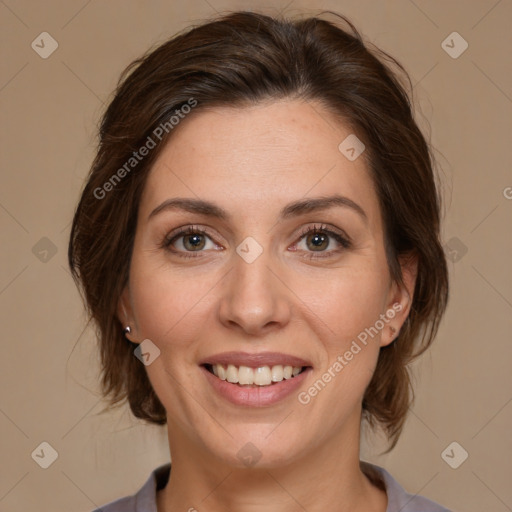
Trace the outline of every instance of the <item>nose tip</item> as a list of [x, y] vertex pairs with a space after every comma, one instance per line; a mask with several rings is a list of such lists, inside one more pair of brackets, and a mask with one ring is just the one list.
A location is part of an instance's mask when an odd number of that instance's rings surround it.
[[280, 323], [272, 319], [266, 320], [264, 317], [264, 313], [262, 310], [258, 311], [253, 309], [254, 310], [246, 310], [237, 315], [232, 315], [234, 316], [226, 321], [233, 328], [239, 327], [246, 333], [253, 336], [257, 336], [267, 332]]
[[265, 257], [261, 256], [249, 264], [240, 257], [235, 263], [235, 267], [227, 277], [222, 294], [219, 310], [219, 320], [227, 327], [231, 329], [236, 328], [246, 333], [254, 336], [261, 335], [277, 328], [281, 328], [290, 321], [290, 304], [284, 288], [280, 280], [276, 278]]

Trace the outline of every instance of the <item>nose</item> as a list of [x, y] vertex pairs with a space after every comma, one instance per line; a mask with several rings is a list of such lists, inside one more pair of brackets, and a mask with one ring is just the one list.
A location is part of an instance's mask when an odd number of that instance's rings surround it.
[[291, 301], [290, 292], [279, 277], [279, 270], [271, 268], [269, 259], [265, 252], [250, 264], [235, 254], [234, 257], [234, 267], [225, 278], [218, 312], [221, 323], [226, 327], [254, 336], [261, 336], [274, 330], [278, 330], [289, 323], [291, 315]]

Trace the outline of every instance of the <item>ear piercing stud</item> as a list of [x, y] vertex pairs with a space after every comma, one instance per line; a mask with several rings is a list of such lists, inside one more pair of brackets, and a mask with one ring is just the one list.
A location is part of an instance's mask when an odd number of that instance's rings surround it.
[[130, 334], [131, 333], [131, 329], [130, 326], [126, 326], [124, 329], [124, 333], [126, 334]]

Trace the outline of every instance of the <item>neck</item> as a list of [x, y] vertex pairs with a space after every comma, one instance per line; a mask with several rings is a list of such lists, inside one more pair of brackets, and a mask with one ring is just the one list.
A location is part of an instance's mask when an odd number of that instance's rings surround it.
[[338, 512], [385, 512], [387, 504], [386, 493], [372, 484], [359, 467], [359, 424], [356, 430], [352, 429], [353, 436], [326, 440], [289, 464], [270, 465], [266, 467], [234, 467], [222, 461], [193, 442], [186, 434], [172, 427], [168, 427], [172, 459], [172, 469], [168, 485], [157, 494], [158, 512], [166, 512], [204, 510], [215, 512], [226, 510], [236, 510], [240, 512], [294, 512], [301, 509], [311, 512], [318, 512], [335, 507]]

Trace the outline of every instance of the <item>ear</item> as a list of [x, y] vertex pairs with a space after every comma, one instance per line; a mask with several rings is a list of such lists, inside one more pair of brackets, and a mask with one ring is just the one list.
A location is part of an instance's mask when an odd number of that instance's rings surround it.
[[131, 331], [130, 333], [125, 332], [125, 337], [131, 341], [135, 342], [137, 337], [136, 328], [133, 312], [130, 299], [129, 287], [127, 285], [121, 294], [118, 304], [117, 309], [117, 316], [123, 328], [130, 327]]
[[387, 319], [386, 325], [381, 335], [381, 346], [386, 346], [393, 342], [397, 337], [410, 312], [414, 295], [418, 268], [418, 258], [416, 254], [411, 253], [407, 255], [399, 257], [399, 262], [402, 275], [402, 283], [393, 281], [390, 288], [388, 296], [385, 315]]

